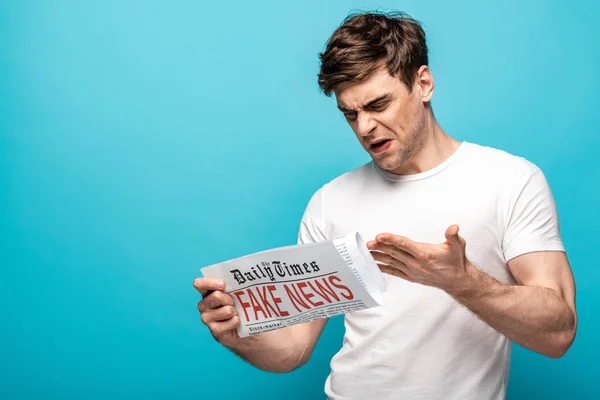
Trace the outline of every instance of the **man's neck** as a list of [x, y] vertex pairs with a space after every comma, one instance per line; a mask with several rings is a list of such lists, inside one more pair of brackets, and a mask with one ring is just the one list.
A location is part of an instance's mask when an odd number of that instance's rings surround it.
[[457, 150], [461, 143], [447, 135], [442, 129], [434, 118], [432, 118], [427, 130], [427, 134], [424, 145], [415, 156], [405, 162], [397, 169], [391, 172], [398, 175], [406, 175], [420, 173], [433, 169], [447, 159]]

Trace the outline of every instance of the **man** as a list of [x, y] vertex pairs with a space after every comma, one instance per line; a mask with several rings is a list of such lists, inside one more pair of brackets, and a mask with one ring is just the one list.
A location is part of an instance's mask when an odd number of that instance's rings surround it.
[[[387, 279], [388, 287], [382, 306], [345, 315], [345, 342], [331, 362], [331, 372], [324, 389], [330, 399], [501, 399], [505, 397], [512, 341], [551, 358], [562, 357], [574, 341], [577, 323], [574, 280], [560, 235], [555, 203], [543, 173], [529, 161], [495, 149], [452, 139], [436, 122], [430, 104], [435, 84], [428, 63], [425, 35], [418, 22], [406, 16], [368, 13], [350, 17], [333, 33], [321, 58], [319, 84], [326, 95], [335, 94], [337, 103], [372, 162], [332, 180], [313, 195], [304, 214], [299, 233], [299, 243], [329, 240], [356, 230], [371, 241], [366, 243]], [[307, 362], [327, 320], [315, 321], [242, 339], [234, 331], [239, 324], [232, 299], [215, 280], [198, 278], [194, 284], [204, 297], [198, 306], [203, 321], [218, 341], [257, 367], [268, 371], [285, 372], [297, 368]]]

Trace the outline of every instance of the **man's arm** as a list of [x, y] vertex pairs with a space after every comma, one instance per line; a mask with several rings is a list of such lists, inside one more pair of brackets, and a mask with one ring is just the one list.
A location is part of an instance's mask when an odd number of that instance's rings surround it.
[[326, 319], [313, 321], [243, 338], [238, 335], [236, 329], [240, 324], [240, 319], [234, 307], [234, 302], [232, 297], [224, 292], [225, 288], [218, 279], [198, 278], [194, 282], [194, 287], [202, 294], [203, 298], [198, 304], [198, 309], [201, 315], [202, 322], [209, 328], [214, 338], [221, 344], [240, 356], [246, 361], [260, 369], [271, 372], [289, 372], [305, 364], [309, 359], [327, 321]]
[[308, 362], [316, 344], [328, 320], [324, 319], [299, 324], [241, 339], [225, 346], [249, 363], [260, 369], [271, 372], [281, 373], [293, 371]]
[[446, 230], [446, 242], [439, 244], [418, 243], [404, 237], [387, 233], [379, 235], [367, 244], [382, 271], [410, 281], [440, 288], [446, 291], [491, 326], [518, 344], [550, 357], [556, 358], [564, 355], [574, 340], [577, 324], [577, 317], [575, 309], [575, 286], [571, 270], [564, 252], [547, 251], [527, 253], [509, 260], [508, 265], [519, 285], [505, 285], [479, 270], [468, 261], [465, 254], [466, 241], [458, 235], [458, 226], [454, 225]]
[[571, 346], [575, 337], [577, 325], [577, 318], [575, 302], [575, 285], [571, 269], [566, 254], [558, 251], [543, 251], [524, 254], [508, 261], [508, 266], [517, 281], [517, 285], [504, 285], [479, 270], [469, 263], [466, 265], [467, 277], [464, 286], [447, 291], [481, 319], [519, 345], [552, 358], [562, 357]]

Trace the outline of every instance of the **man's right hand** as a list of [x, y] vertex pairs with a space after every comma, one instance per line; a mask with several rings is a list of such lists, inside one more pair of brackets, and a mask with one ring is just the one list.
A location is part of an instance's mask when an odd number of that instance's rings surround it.
[[234, 301], [232, 297], [224, 292], [225, 284], [222, 280], [209, 278], [196, 278], [192, 284], [204, 298], [198, 304], [198, 309], [200, 313], [202, 322], [208, 327], [211, 333], [216, 340], [223, 345], [228, 346], [232, 345], [240, 339], [236, 329], [240, 326], [240, 319], [234, 306]]

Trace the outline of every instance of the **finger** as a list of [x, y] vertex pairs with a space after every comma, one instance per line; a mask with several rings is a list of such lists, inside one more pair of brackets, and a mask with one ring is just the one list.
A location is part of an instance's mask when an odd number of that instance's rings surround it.
[[[396, 269], [398, 269], [406, 274], [409, 269], [407, 265], [400, 261], [387, 254], [383, 253], [379, 253], [374, 256], [376, 262], [385, 264], [387, 266]], [[382, 266], [380, 265], [378, 264], [378, 266]]]
[[459, 226], [455, 224], [447, 228], [445, 232], [446, 242], [447, 240], [448, 245], [453, 246], [462, 246], [464, 242], [464, 240], [460, 237], [459, 232]]
[[374, 252], [381, 252], [385, 253], [406, 264], [407, 263], [413, 261], [414, 257], [410, 254], [402, 250], [395, 246], [389, 244], [381, 243], [374, 242], [375, 244], [371, 246], [371, 254], [374, 254]]
[[236, 309], [232, 306], [226, 306], [215, 309], [210, 309], [203, 313], [201, 317], [202, 322], [206, 325], [215, 322], [219, 322], [226, 321], [238, 315]]
[[211, 278], [196, 278], [193, 282], [193, 286], [201, 293], [203, 297], [207, 295], [210, 291], [221, 290], [225, 289], [225, 283], [223, 280]]
[[385, 253], [379, 252], [373, 252], [371, 253], [375, 261], [378, 262], [387, 264], [391, 264], [395, 259], [390, 255]]
[[233, 305], [234, 303], [233, 298], [229, 295], [223, 292], [219, 291], [215, 291], [205, 297], [203, 300], [198, 303], [198, 310], [202, 313], [207, 310], [214, 309], [224, 306]]
[[213, 322], [207, 325], [214, 336], [219, 336], [226, 332], [228, 332], [238, 328], [240, 325], [240, 319], [237, 315], [226, 321], [220, 322]]
[[405, 237], [397, 235], [387, 233], [383, 233], [376, 236], [375, 240], [377, 243], [390, 244], [395, 246], [409, 254], [418, 258], [421, 248], [419, 243], [413, 241]]
[[408, 281], [412, 281], [406, 273], [398, 269], [394, 268], [384, 265], [379, 265], [380, 270], [385, 273], [401, 278]]

